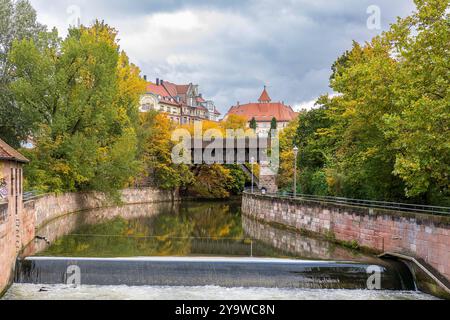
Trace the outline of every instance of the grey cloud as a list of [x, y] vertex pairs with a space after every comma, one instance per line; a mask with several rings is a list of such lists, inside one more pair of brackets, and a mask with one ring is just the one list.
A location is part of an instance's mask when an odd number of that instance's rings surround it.
[[[230, 0], [215, 1], [197, 0], [186, 1], [172, 0], [134, 1], [104, 0], [31, 0], [41, 17], [60, 23], [59, 28], [64, 28], [64, 19], [68, 5], [78, 5], [82, 11], [82, 22], [87, 23], [96, 18], [103, 19], [119, 29], [123, 47], [149, 78], [161, 78], [173, 81], [198, 83], [205, 96], [213, 98], [223, 114], [237, 101], [245, 102], [257, 100], [264, 83], [269, 86], [269, 92], [274, 100], [282, 100], [291, 105], [312, 100], [324, 93], [330, 92], [328, 85], [331, 64], [338, 56], [351, 47], [352, 39], [363, 43], [382, 31], [367, 30], [366, 23], [368, 17], [366, 10], [369, 5], [378, 5], [381, 9], [382, 27], [385, 31], [398, 17], [410, 14], [414, 10], [413, 0], [396, 1], [388, 0], [253, 0], [246, 1]], [[199, 14], [210, 15], [209, 19], [223, 19], [218, 22], [207, 20], [215, 25], [210, 28], [194, 27], [192, 32], [169, 31], [174, 44], [168, 42], [167, 35], [161, 35], [154, 41], [146, 36], [146, 31], [141, 29], [151, 16], [162, 13], [172, 14], [186, 10]], [[144, 38], [129, 40], [138, 35]], [[169, 56], [176, 60], [169, 61]]]

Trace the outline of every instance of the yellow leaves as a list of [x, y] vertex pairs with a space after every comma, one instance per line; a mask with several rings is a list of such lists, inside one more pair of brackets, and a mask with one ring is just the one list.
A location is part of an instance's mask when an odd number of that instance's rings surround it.
[[380, 149], [377, 147], [370, 147], [362, 153], [362, 157], [364, 160], [364, 161], [373, 157], [380, 153]]
[[104, 42], [108, 44], [113, 48], [118, 49], [119, 47], [117, 39], [118, 32], [115, 28], [111, 27], [107, 24], [102, 21], [96, 20], [94, 24], [90, 27], [81, 26], [81, 31], [83, 35], [88, 35], [94, 38], [96, 42]]
[[117, 71], [118, 87], [119, 97], [123, 97], [127, 96], [137, 107], [141, 93], [145, 92], [146, 87], [146, 83], [140, 76], [140, 69], [133, 64], [129, 64], [129, 59], [125, 52], [122, 51], [119, 56], [119, 59], [117, 67]]
[[220, 230], [219, 228], [219, 232], [218, 237], [221, 238], [228, 236], [230, 233], [230, 225], [224, 225]]
[[59, 162], [55, 164], [54, 163], [53, 169], [54, 171], [62, 174], [67, 175], [70, 173], [71, 169], [69, 165], [65, 163]]
[[227, 117], [227, 118], [222, 124], [223, 129], [235, 129], [233, 130], [241, 129], [245, 130], [247, 127], [247, 121], [246, 117], [240, 116], [238, 115], [232, 114]]

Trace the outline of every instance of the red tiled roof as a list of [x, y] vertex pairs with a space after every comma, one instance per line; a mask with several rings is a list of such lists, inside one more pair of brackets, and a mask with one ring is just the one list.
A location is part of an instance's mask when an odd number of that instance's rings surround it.
[[259, 99], [259, 103], [251, 103], [242, 105], [232, 106], [227, 115], [233, 114], [246, 117], [249, 122], [254, 118], [258, 122], [270, 122], [274, 117], [278, 121], [285, 122], [289, 122], [295, 119], [298, 114], [292, 110], [293, 109], [289, 106], [284, 105], [284, 103], [271, 103], [271, 99], [267, 92], [266, 87], [264, 89]]
[[190, 85], [176, 85], [176, 89], [179, 95], [180, 94], [187, 94], [188, 91], [190, 87]]
[[154, 84], [148, 84], [147, 87], [147, 91], [148, 93], [152, 93], [156, 95], [159, 95], [163, 97], [167, 97], [170, 96], [170, 95], [166, 89], [162, 86]]
[[172, 97], [176, 97], [178, 95], [177, 86], [176, 84], [171, 83], [167, 81], [164, 81], [162, 85]]
[[147, 87], [147, 93], [151, 93], [161, 97], [159, 100], [162, 104], [163, 103], [175, 106], [179, 106], [179, 105], [174, 99], [172, 96], [164, 86], [153, 84], [148, 84]]
[[200, 103], [207, 102], [201, 97], [197, 97], [196, 100], [199, 104]]
[[258, 100], [260, 103], [265, 102], [271, 102], [271, 99], [266, 89], [266, 87], [264, 87], [264, 89], [259, 99]]
[[294, 112], [291, 107], [285, 105], [281, 103], [251, 103], [232, 107], [228, 113], [228, 115], [233, 114], [246, 117], [248, 121], [251, 121], [253, 117], [258, 122], [269, 122], [275, 117], [279, 121], [284, 122], [288, 122], [293, 120], [297, 117], [297, 113]]
[[24, 157], [24, 156], [14, 149], [1, 139], [0, 140], [0, 160], [4, 160], [15, 161], [23, 163], [28, 163], [29, 161], [28, 159]]

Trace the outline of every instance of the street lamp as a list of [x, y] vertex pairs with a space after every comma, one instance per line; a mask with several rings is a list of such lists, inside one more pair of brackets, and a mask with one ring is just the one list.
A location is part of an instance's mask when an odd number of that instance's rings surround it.
[[294, 198], [296, 197], [297, 193], [297, 160], [299, 149], [296, 145], [293, 150], [295, 158], [294, 171]]
[[251, 180], [252, 178], [251, 187], [251, 192], [253, 195], [254, 191], [254, 165], [255, 159], [253, 156], [250, 160], [251, 164]]

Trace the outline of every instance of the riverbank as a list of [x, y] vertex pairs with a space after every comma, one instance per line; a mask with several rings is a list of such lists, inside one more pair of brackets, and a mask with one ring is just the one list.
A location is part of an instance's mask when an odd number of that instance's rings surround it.
[[[37, 197], [23, 203], [23, 209], [18, 213], [14, 228], [8, 228], [2, 231], [0, 245], [0, 252], [3, 253], [0, 260], [0, 296], [5, 293], [12, 281], [12, 275], [14, 274], [15, 262], [19, 254], [32, 243], [41, 230], [52, 221], [71, 214], [102, 208], [116, 208], [116, 210], [107, 210], [118, 215], [124, 214], [127, 209], [124, 205], [141, 204], [147, 204], [163, 202], [177, 202], [181, 200], [179, 196], [178, 192], [164, 191], [152, 188], [141, 188], [137, 189], [126, 189], [121, 192], [121, 202], [122, 206], [112, 203], [108, 197], [102, 193], [96, 192], [56, 194], [49, 194]], [[71, 227], [67, 224], [60, 227]]]

